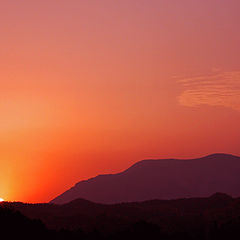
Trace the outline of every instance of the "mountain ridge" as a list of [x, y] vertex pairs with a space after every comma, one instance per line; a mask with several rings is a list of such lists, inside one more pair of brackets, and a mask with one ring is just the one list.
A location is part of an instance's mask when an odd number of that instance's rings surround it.
[[171, 199], [185, 197], [205, 197], [217, 192], [223, 192], [235, 196], [240, 196], [240, 190], [236, 190], [239, 186], [240, 178], [237, 173], [240, 169], [240, 157], [229, 154], [219, 153], [215, 153], [200, 158], [192, 159], [148, 159], [137, 162], [125, 170], [115, 174], [109, 174], [99, 175], [90, 179], [81, 181], [77, 183], [71, 188], [51, 201], [51, 203], [63, 204], [78, 198], [83, 198], [94, 202], [103, 203], [114, 203], [149, 200], [154, 198], [161, 199]]

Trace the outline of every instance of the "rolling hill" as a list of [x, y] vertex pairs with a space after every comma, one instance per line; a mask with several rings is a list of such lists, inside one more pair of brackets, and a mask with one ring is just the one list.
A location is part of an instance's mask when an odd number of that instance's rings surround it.
[[[240, 198], [232, 198], [231, 196], [221, 193], [217, 193], [207, 198], [191, 198], [171, 200], [153, 200], [141, 202], [137, 202], [114, 204], [100, 204], [81, 199], [77, 199], [69, 203], [60, 205], [56, 204], [29, 204], [17, 202], [6, 202], [0, 203], [0, 218], [1, 216], [1, 210], [8, 209], [14, 212], [19, 212], [31, 220], [37, 219], [41, 220], [48, 229], [59, 232], [65, 230], [77, 233], [83, 233], [88, 235], [97, 233], [103, 236], [113, 236], [113, 238], [99, 238], [98, 235], [95, 239], [136, 239], [135, 232], [131, 238], [132, 231], [136, 230], [140, 235], [143, 231], [152, 232], [152, 227], [159, 229], [161, 233], [166, 234], [169, 238], [152, 238], [146, 237], [142, 239], [221, 239], [218, 234], [222, 235], [222, 231], [226, 233], [223, 239], [234, 239], [232, 238], [226, 238], [226, 235], [237, 233], [239, 237], [240, 211]], [[215, 238], [209, 238], [209, 234], [218, 236]], [[126, 236], [120, 237], [124, 231]], [[184, 232], [184, 238], [180, 237]], [[198, 237], [201, 233], [201, 238]], [[4, 224], [4, 217], [2, 215]]]

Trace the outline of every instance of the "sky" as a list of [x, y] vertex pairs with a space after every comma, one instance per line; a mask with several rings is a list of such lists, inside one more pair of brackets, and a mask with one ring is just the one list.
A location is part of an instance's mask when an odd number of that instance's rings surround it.
[[6, 200], [30, 202], [47, 202], [80, 181], [103, 173], [114, 173], [124, 170], [137, 161], [150, 158], [193, 158], [217, 152], [222, 152], [240, 155], [239, 141], [240, 137], [240, 13], [240, 0], [101, 0], [21, 0], [9, 0], [0, 2], [0, 197]]

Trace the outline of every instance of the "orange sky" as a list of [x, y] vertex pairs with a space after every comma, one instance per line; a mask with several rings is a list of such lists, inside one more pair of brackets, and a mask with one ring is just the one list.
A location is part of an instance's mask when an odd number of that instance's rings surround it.
[[10, 0], [0, 4], [0, 128], [0, 197], [9, 200], [17, 200], [31, 202], [44, 202], [50, 200], [80, 180], [102, 173], [109, 173], [121, 171], [137, 161], [146, 158], [159, 158], [172, 157], [187, 158], [200, 156], [215, 152], [224, 152], [240, 155], [239, 143], [240, 133], [239, 125], [240, 119], [240, 2], [236, 0], [171, 0], [90, 0], [86, 1], [72, 0], [67, 1], [59, 0]]

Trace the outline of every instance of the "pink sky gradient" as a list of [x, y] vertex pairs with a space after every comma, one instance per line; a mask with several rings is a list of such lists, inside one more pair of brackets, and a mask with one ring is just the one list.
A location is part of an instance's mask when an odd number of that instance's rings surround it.
[[173, 157], [184, 158], [196, 157], [215, 152], [224, 152], [240, 155], [239, 143], [240, 133], [239, 125], [240, 119], [240, 2], [236, 0], [171, 0], [101, 0], [86, 1], [72, 0], [67, 1], [59, 0], [11, 0], [0, 3], [0, 25], [1, 29], [0, 48], [0, 197], [9, 200], [18, 200], [32, 202], [48, 201], [82, 179], [91, 177], [97, 174], [121, 171], [140, 159]]

